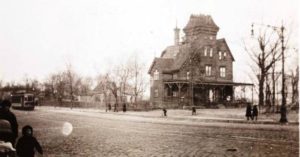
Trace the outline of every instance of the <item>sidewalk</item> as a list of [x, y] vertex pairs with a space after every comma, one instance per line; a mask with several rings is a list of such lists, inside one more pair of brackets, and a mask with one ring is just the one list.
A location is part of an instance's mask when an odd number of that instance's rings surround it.
[[[233, 123], [256, 124], [276, 124], [280, 125], [279, 121], [280, 117], [280, 114], [274, 114], [270, 116], [261, 114], [259, 116], [257, 121], [250, 121], [252, 120], [247, 121], [244, 115], [244, 109], [198, 109], [197, 114], [192, 116], [190, 110], [180, 110], [170, 109], [167, 113], [167, 117], [163, 117], [163, 114], [161, 110], [141, 111], [128, 111], [124, 113], [122, 111], [116, 112], [105, 112], [105, 110], [97, 109], [75, 108], [71, 109], [75, 111], [86, 112], [92, 112], [97, 113], [97, 112], [105, 114], [113, 114], [131, 116], [135, 117], [152, 118], [165, 118], [175, 120], [184, 120], [204, 122], [210, 122], [229, 123]], [[289, 119], [288, 125], [299, 125], [298, 117], [298, 113], [292, 113], [288, 114], [288, 121]], [[55, 109], [60, 110], [71, 110], [70, 108], [56, 107]], [[53, 109], [55, 107], [42, 106], [41, 108], [45, 109], [50, 108], [48, 109]]]

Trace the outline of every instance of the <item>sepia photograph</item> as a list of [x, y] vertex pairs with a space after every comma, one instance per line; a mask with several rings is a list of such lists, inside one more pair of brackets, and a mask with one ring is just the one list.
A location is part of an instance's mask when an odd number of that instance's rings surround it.
[[0, 2], [0, 157], [163, 157], [299, 157], [299, 39], [300, 4], [298, 0], [126, 0], [10, 0]]

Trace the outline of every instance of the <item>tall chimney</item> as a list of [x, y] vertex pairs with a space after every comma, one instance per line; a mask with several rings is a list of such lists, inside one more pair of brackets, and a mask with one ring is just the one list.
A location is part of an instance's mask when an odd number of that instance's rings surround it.
[[177, 25], [176, 28], [174, 30], [174, 43], [175, 45], [179, 45], [180, 39], [180, 30], [181, 29], [177, 28]]

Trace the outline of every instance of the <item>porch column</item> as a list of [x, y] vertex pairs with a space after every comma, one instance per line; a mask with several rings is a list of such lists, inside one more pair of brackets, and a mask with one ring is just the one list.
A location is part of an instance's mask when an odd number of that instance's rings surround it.
[[169, 89], [171, 89], [171, 96], [172, 94], [171, 99], [173, 102], [173, 95], [172, 84], [171, 83], [167, 83]]
[[178, 83], [176, 83], [176, 84], [178, 88], [178, 97], [180, 100], [181, 96], [181, 89], [183, 85], [184, 84]]
[[251, 88], [252, 92], [252, 105], [254, 102], [253, 98], [254, 100], [253, 92], [253, 84], [252, 86], [252, 90]]
[[224, 100], [224, 90], [225, 86], [221, 86], [220, 88], [221, 88], [220, 92], [221, 90], [221, 100], [223, 104]]
[[233, 86], [232, 88], [233, 90], [232, 97], [232, 101], [236, 100], [235, 99], [235, 88], [237, 87]]

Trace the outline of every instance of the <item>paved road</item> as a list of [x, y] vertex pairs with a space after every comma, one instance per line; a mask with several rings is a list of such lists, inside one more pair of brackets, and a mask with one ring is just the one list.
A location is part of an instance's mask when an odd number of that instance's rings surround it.
[[[64, 157], [75, 156], [80, 156], [84, 157], [91, 156], [128, 156], [132, 157], [149, 156], [196, 156], [204, 157], [227, 156], [245, 157], [252, 156], [257, 157], [262, 156], [299, 157], [299, 147], [298, 126], [263, 125], [243, 124], [216, 123], [194, 122], [185, 121], [177, 122], [162, 117], [154, 118], [146, 118], [115, 114], [116, 113], [95, 113], [66, 110], [45, 109], [39, 108], [34, 111], [14, 111], [17, 116], [20, 127], [29, 124], [33, 126], [35, 135], [40, 142], [44, 150], [46, 156], [60, 156]], [[73, 129], [71, 133], [69, 124], [72, 124]]]

